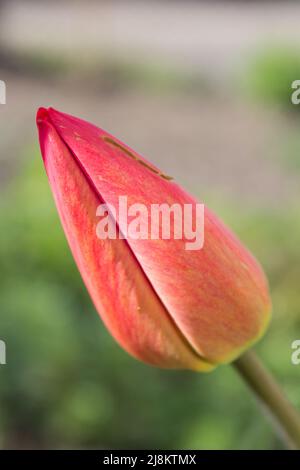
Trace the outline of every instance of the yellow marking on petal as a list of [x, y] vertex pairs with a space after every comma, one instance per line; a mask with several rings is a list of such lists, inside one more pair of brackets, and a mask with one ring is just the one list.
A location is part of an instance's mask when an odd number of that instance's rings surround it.
[[114, 140], [113, 138], [106, 136], [101, 136], [101, 137], [104, 141], [117, 148], [127, 155], [128, 156], [136, 161], [148, 169], [164, 179], [168, 180], [168, 181], [173, 179], [173, 177], [161, 173], [142, 160], [136, 155], [131, 151], [119, 143]]
[[77, 132], [76, 131], [74, 132], [75, 140], [79, 141], [83, 139], [82, 138], [81, 135]]
[[249, 271], [249, 268], [247, 264], [243, 262], [240, 262], [241, 266], [246, 270]]

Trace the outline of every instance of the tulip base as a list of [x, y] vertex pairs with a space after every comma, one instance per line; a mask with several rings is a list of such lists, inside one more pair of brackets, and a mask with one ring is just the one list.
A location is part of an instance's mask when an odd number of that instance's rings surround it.
[[253, 351], [248, 351], [233, 363], [236, 369], [250, 387], [260, 402], [268, 413], [273, 419], [280, 434], [285, 440], [289, 448], [294, 449], [300, 449], [300, 415], [288, 400], [279, 386], [271, 374], [265, 368]]

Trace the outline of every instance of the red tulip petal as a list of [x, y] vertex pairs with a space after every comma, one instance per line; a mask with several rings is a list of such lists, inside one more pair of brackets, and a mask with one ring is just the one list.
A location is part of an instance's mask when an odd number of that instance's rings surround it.
[[[64, 229], [75, 260], [94, 303], [108, 329], [116, 339], [129, 353], [150, 364], [171, 368], [188, 368], [196, 370], [211, 370], [214, 366], [199, 356], [193, 349], [180, 331], [157, 295], [128, 244], [126, 240], [119, 239], [111, 240], [100, 240], [96, 235], [97, 218], [96, 209], [103, 201], [103, 197], [98, 188], [99, 179], [96, 175], [97, 167], [93, 167], [93, 172], [87, 171], [85, 159], [77, 158], [82, 151], [67, 142], [66, 135], [62, 136], [62, 131], [71, 136], [76, 143], [80, 141], [82, 134], [80, 130], [81, 124], [72, 118], [66, 118], [56, 112], [40, 109], [37, 118], [40, 136], [40, 143], [47, 173]], [[98, 174], [108, 179], [115, 170], [107, 166], [105, 172]], [[99, 139], [103, 146], [111, 151], [110, 146]], [[88, 151], [89, 159], [93, 158], [94, 152]], [[76, 130], [69, 122], [76, 122]], [[96, 159], [100, 159], [98, 151]], [[120, 160], [124, 157], [117, 156]]]
[[[263, 334], [270, 317], [270, 303], [266, 279], [258, 263], [229, 230], [206, 208], [205, 213], [205, 243], [203, 249], [196, 251], [187, 251], [185, 246], [186, 240], [147, 240], [127, 238], [128, 244], [143, 273], [145, 279], [149, 283], [175, 324], [186, 340], [199, 355], [214, 363], [225, 362], [233, 359]], [[128, 147], [107, 133], [93, 125], [71, 116], [49, 109], [48, 117], [75, 160], [102, 200], [118, 208], [120, 195], [128, 196], [128, 205], [136, 203], [144, 204], [150, 212], [152, 204], [192, 204], [194, 209], [197, 201], [156, 168]], [[126, 221], [122, 218], [117, 221], [122, 232], [126, 230]]]

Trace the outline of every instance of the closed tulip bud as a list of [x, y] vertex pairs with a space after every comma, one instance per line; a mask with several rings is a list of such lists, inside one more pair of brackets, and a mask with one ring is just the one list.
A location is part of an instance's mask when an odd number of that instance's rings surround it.
[[[123, 143], [92, 124], [52, 109], [40, 108], [37, 115], [41, 151], [49, 180], [64, 230], [77, 265], [95, 306], [107, 328], [124, 349], [137, 358], [155, 366], [209, 371], [219, 364], [232, 361], [261, 337], [270, 319], [270, 302], [266, 278], [259, 264], [229, 229], [208, 209], [204, 207], [204, 244], [187, 250], [187, 237], [150, 237], [151, 209], [166, 203], [170, 207], [191, 208], [190, 217], [197, 216], [198, 202], [170, 178]], [[146, 232], [140, 237], [133, 236], [128, 230], [128, 220], [120, 210], [120, 198], [126, 197], [128, 207], [147, 208], [140, 220]], [[97, 231], [104, 215], [98, 208], [107, 205], [110, 223], [115, 223], [116, 237], [99, 237]], [[160, 228], [161, 220], [157, 219], [151, 230]]]

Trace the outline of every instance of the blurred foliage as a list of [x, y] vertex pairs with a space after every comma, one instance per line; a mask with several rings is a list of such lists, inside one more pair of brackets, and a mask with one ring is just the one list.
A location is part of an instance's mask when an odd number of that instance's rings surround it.
[[298, 126], [299, 126], [298, 120], [294, 120], [292, 124], [284, 137], [280, 136], [278, 140], [277, 149], [277, 153], [284, 168], [286, 172], [287, 171], [291, 174], [299, 174], [300, 170], [300, 138]]
[[86, 71], [90, 76], [94, 74], [101, 82], [117, 89], [121, 89], [140, 88], [161, 93], [165, 93], [169, 91], [201, 93], [207, 93], [211, 92], [211, 86], [208, 79], [202, 73], [183, 70], [165, 63], [134, 61], [127, 61], [120, 59], [115, 59], [103, 58], [100, 63], [87, 64]]
[[296, 106], [291, 103], [291, 95], [294, 90], [291, 87], [292, 82], [300, 78], [300, 51], [291, 45], [287, 46], [281, 45], [275, 45], [263, 48], [254, 56], [247, 68], [245, 78], [243, 82], [243, 86], [247, 92], [262, 102], [266, 102], [280, 107], [287, 110], [294, 111], [299, 109], [299, 106]]
[[18, 51], [11, 50], [7, 47], [0, 49], [0, 57], [1, 67], [9, 70], [15, 73], [22, 73], [22, 75], [35, 76], [44, 78], [57, 78], [71, 72], [72, 68], [72, 62], [68, 58], [57, 55], [51, 52], [33, 51], [24, 50]]
[[123, 57], [113, 57], [103, 54], [96, 56], [73, 56], [69, 55], [63, 56], [51, 51], [42, 51], [38, 49], [15, 51], [7, 49], [0, 51], [0, 59], [1, 67], [14, 73], [19, 73], [23, 76], [36, 77], [49, 81], [59, 80], [61, 82], [67, 81], [72, 87], [89, 84], [89, 89], [95, 91], [99, 90], [112, 91], [128, 89], [141, 89], [163, 93], [170, 91], [175, 92], [211, 93], [213, 86], [203, 72], [183, 70], [179, 67], [162, 61], [142, 61], [137, 58], [124, 59]]
[[[120, 448], [196, 448], [253, 449], [281, 447], [268, 421], [249, 392], [231, 367], [221, 367], [211, 374], [203, 375], [185, 371], [165, 371], [149, 367], [134, 360], [119, 348], [104, 328], [88, 297], [63, 235], [40, 157], [36, 148], [28, 152], [27, 165], [0, 200], [0, 293], [1, 299], [0, 338], [7, 342], [7, 365], [0, 367], [0, 445], [5, 448], [19, 447]], [[278, 213], [244, 212], [237, 208], [231, 210], [219, 208], [223, 218], [230, 223], [263, 263], [270, 278], [273, 295], [275, 312], [272, 328], [258, 347], [261, 356], [275, 373], [296, 405], [300, 406], [299, 385], [300, 369], [290, 363], [291, 342], [300, 336], [300, 297], [299, 293], [300, 261], [299, 243], [300, 231], [299, 213], [293, 209]]]

